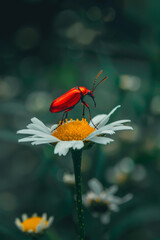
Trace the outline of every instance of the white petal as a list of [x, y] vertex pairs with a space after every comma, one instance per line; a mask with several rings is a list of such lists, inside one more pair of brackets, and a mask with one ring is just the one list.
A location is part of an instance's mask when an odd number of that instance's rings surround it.
[[30, 229], [26, 232], [31, 233], [33, 233], [33, 231], [34, 230]]
[[48, 129], [42, 121], [41, 121], [35, 117], [30, 120], [35, 124], [35, 125], [40, 126], [45, 129], [47, 130]]
[[[30, 144], [34, 145], [38, 145], [43, 144], [56, 143], [51, 140], [46, 139], [42, 139], [42, 141], [39, 137], [39, 139], [35, 140]], [[57, 142], [58, 142], [58, 141], [57, 140]]]
[[111, 135], [115, 134], [115, 131], [111, 130], [105, 130], [100, 133], [102, 134], [107, 134]]
[[107, 134], [113, 134], [114, 132], [114, 127], [107, 125], [100, 128], [101, 129], [96, 130], [86, 137], [84, 140], [89, 140], [98, 135], [109, 133]]
[[125, 119], [126, 120], [121, 120], [115, 121], [107, 125], [107, 126], [112, 125], [116, 125], [123, 124], [129, 122], [131, 122], [131, 120]]
[[42, 231], [45, 227], [45, 219], [42, 219], [36, 227], [36, 233], [38, 233]]
[[[33, 136], [29, 136], [31, 137], [26, 137], [18, 140], [18, 142], [31, 142], [35, 140]], [[38, 137], [38, 139], [39, 139], [39, 138]]]
[[55, 147], [54, 152], [55, 154], [59, 154], [59, 156], [63, 155], [64, 156], [68, 153], [70, 146], [70, 142], [68, 141], [69, 142], [65, 141], [61, 141], [57, 143]]
[[[30, 137], [23, 138], [18, 140], [18, 142], [33, 142], [33, 145], [43, 144], [44, 143], [55, 143], [55, 141], [55, 140], [51, 138], [47, 139], [48, 138], [40, 138], [32, 136]], [[56, 141], [57, 143], [59, 140]]]
[[[25, 134], [29, 134], [33, 135], [28, 138], [32, 137], [36, 137], [34, 138], [39, 137], [41, 139], [49, 139], [53, 141], [51, 142], [55, 142], [59, 141], [59, 139], [55, 137], [50, 134], [47, 134], [39, 131], [27, 129], [23, 129], [25, 130], [21, 130], [16, 133]], [[29, 141], [28, 139], [27, 141]]]
[[33, 217], [37, 217], [37, 213], [33, 213], [32, 216]]
[[[133, 195], [132, 194], [128, 194], [122, 198], [115, 196], [111, 196], [107, 198], [109, 199], [106, 199], [110, 202], [110, 206], [112, 203], [113, 207], [112, 205], [111, 208], [116, 206], [118, 209], [118, 205], [122, 204], [132, 199], [133, 197]], [[116, 210], [111, 209], [114, 211]]]
[[116, 133], [113, 131], [124, 130], [132, 130], [132, 127], [128, 126], [118, 125], [120, 126], [113, 126], [110, 124], [108, 125], [107, 125], [103, 127], [98, 130], [96, 130], [89, 135], [88, 136], [88, 137], [83, 140], [90, 140], [94, 137], [98, 135], [105, 134], [112, 134]]
[[[121, 121], [122, 122], [124, 121], [122, 120], [114, 122], [113, 122], [104, 126], [99, 129], [99, 130], [103, 131], [107, 130], [111, 130], [114, 131], [115, 127], [120, 127], [125, 126], [121, 123], [116, 123]], [[128, 120], [124, 120], [126, 122], [130, 122]], [[125, 127], [129, 127], [131, 126], [127, 126]]]
[[34, 140], [34, 136], [28, 136], [30, 137], [25, 137], [18, 140], [18, 142], [26, 142], [33, 141]]
[[116, 185], [114, 185], [112, 186], [106, 190], [106, 192], [105, 199], [114, 194], [118, 191], [118, 186]]
[[107, 115], [105, 114], [100, 114], [96, 116], [90, 121], [89, 125], [92, 127], [94, 127], [93, 124], [94, 122], [94, 125], [98, 127], [98, 126], [103, 120]]
[[50, 129], [52, 133], [56, 128], [57, 128], [58, 124], [53, 124], [55, 125], [52, 125]]
[[34, 135], [40, 133], [42, 133], [42, 131], [30, 129], [23, 129], [18, 131], [17, 130], [17, 134], [30, 134]]
[[[107, 126], [103, 126], [105, 127], [101, 127], [100, 129], [96, 130], [86, 137], [84, 140], [89, 140], [93, 141], [91, 139], [96, 136], [103, 134], [104, 130], [107, 130], [105, 129], [109, 130], [108, 129]], [[112, 134], [114, 133], [111, 128], [111, 132], [109, 134], [113, 133]]]
[[132, 130], [134, 129], [130, 126], [116, 126], [118, 127], [114, 127], [114, 131], [127, 130]]
[[118, 212], [119, 210], [119, 209], [118, 205], [117, 205], [113, 203], [111, 203], [110, 205], [109, 203], [109, 208], [111, 211]]
[[[100, 133], [100, 130], [102, 134], [104, 131], [109, 130], [114, 131], [119, 129], [115, 129], [118, 127], [127, 127], [128, 128], [129, 127], [129, 129], [132, 127], [129, 126], [124, 126], [122, 123], [123, 122], [129, 122], [129, 120], [122, 120], [114, 122], [102, 127], [98, 130]], [[95, 132], [94, 130], [93, 134]]]
[[28, 130], [29, 129], [42, 131], [42, 132], [50, 134], [50, 130], [46, 127], [47, 128], [44, 128], [38, 125], [33, 124], [33, 123], [29, 124], [27, 126]]
[[35, 137], [39, 137], [41, 139], [46, 139], [50, 140], [49, 139], [53, 141], [51, 142], [55, 142], [59, 141], [59, 139], [53, 136], [48, 134], [49, 135], [45, 135], [41, 134], [42, 135], [38, 134], [40, 135], [34, 135]]
[[15, 221], [16, 226], [22, 231], [23, 231], [23, 224], [22, 226], [21, 222], [19, 218], [16, 218]]
[[57, 143], [55, 147], [54, 152], [55, 154], [59, 154], [59, 156], [63, 155], [64, 157], [68, 152], [71, 147], [72, 148], [75, 150], [76, 149], [81, 149], [84, 145], [83, 141], [61, 141]]
[[[99, 123], [98, 122], [96, 126], [99, 128], [103, 127], [109, 120], [110, 117], [117, 109], [118, 108], [121, 106], [120, 105], [116, 106], [108, 115], [103, 116], [103, 119], [102, 117]], [[93, 120], [95, 119], [92, 120], [94, 124], [94, 122]]]
[[42, 131], [35, 130], [29, 129], [22, 129], [24, 130], [20, 130], [16, 133], [20, 134], [24, 134], [35, 135], [39, 137], [49, 138], [58, 139], [56, 138], [55, 137], [51, 135], [51, 132], [50, 134], [42, 132]]
[[107, 200], [111, 203], [118, 205], [120, 205], [122, 202], [122, 198], [115, 196], [109, 196]]
[[89, 140], [94, 137], [101, 134], [102, 130], [101, 132], [101, 129], [97, 130], [96, 130], [87, 136], [84, 140], [85, 142], [85, 140]]
[[104, 213], [106, 214], [102, 214], [100, 217], [101, 222], [104, 224], [108, 224], [110, 221], [110, 213]]
[[[121, 105], [118, 105], [112, 110], [111, 111], [108, 115], [109, 118], [117, 109], [121, 107]], [[106, 124], [106, 123], [105, 122], [105, 124]]]
[[51, 140], [41, 138], [33, 137], [27, 137], [25, 138], [19, 139], [18, 142], [29, 142], [40, 141], [38, 140], [42, 141], [41, 140], [45, 141], [46, 140], [47, 142], [51, 142], [49, 141], [53, 142]]
[[92, 179], [88, 182], [88, 184], [90, 188], [95, 194], [100, 195], [103, 190], [103, 186], [102, 185], [98, 180], [99, 179], [94, 178]]
[[122, 203], [124, 203], [131, 200], [133, 198], [133, 194], [130, 193], [128, 194], [122, 198], [121, 204]]
[[71, 147], [75, 150], [76, 149], [80, 149], [84, 147], [84, 145], [83, 141], [71, 141]]
[[42, 217], [46, 222], [47, 218], [47, 215], [48, 214], [44, 213], [43, 212]]
[[94, 138], [90, 138], [90, 141], [101, 144], [107, 144], [114, 141], [113, 139], [105, 137], [92, 137]]
[[[97, 198], [97, 194], [94, 192], [93, 191], [89, 191], [86, 195], [87, 201], [91, 200], [95, 200]], [[100, 197], [99, 195], [98, 197]]]
[[28, 215], [26, 214], [22, 214], [22, 219], [24, 222], [27, 218], [28, 220]]
[[55, 217], [50, 217], [48, 221], [47, 227], [49, 228], [53, 222], [54, 218]]

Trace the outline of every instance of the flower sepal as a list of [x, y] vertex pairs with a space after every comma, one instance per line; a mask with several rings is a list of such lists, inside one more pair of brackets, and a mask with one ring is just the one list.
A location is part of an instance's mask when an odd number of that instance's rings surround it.
[[86, 150], [91, 149], [95, 143], [87, 141], [86, 141], [84, 145], [84, 148], [82, 149]]

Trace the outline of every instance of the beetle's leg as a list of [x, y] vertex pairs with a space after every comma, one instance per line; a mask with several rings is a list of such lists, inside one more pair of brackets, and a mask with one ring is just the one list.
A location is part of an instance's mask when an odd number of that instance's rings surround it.
[[68, 112], [72, 110], [73, 108], [74, 107], [69, 107], [71, 108], [66, 109], [63, 114], [62, 117], [62, 121], [61, 119], [60, 124], [58, 124], [57, 128], [62, 125], [66, 118], [67, 118], [68, 114]]
[[65, 110], [65, 116], [63, 120], [65, 120], [67, 118], [68, 114], [68, 112], [72, 110], [74, 108], [72, 107], [70, 108]]
[[65, 116], [64, 120], [67, 119], [68, 114], [68, 110], [67, 112], [64, 113], [66, 113]]
[[61, 122], [59, 126], [61, 126], [62, 125], [64, 120], [65, 112], [64, 112], [62, 116], [62, 118]]
[[88, 108], [89, 112], [89, 119], [92, 123], [95, 128], [97, 129], [97, 128], [93, 122], [91, 116], [91, 112], [88, 104], [82, 100], [82, 105], [83, 103], [85, 107], [86, 106]]
[[91, 122], [91, 114], [90, 109], [88, 104], [82, 100], [82, 104], [88, 108], [89, 112], [89, 119]]
[[82, 102], [83, 107], [82, 118], [86, 117], [85, 116], [85, 106]]
[[[89, 111], [89, 119], [91, 122], [92, 117], [91, 119], [91, 112], [89, 106], [87, 106], [87, 107]], [[88, 105], [88, 104], [87, 103], [87, 105]]]
[[58, 124], [57, 128], [62, 125], [66, 118], [67, 118], [68, 112], [69, 111], [72, 109], [68, 109], [65, 111], [64, 112], [62, 116], [62, 121], [61, 119], [59, 126]]
[[54, 130], [54, 131], [60, 126], [63, 124], [65, 112], [64, 112], [62, 116], [62, 119], [58, 125]]

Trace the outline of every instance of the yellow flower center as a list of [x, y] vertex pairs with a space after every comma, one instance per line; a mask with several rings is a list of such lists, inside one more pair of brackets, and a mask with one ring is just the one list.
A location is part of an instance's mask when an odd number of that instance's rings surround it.
[[63, 122], [62, 126], [61, 124], [60, 126], [61, 122], [59, 122], [59, 124], [58, 128], [51, 134], [55, 137], [63, 141], [81, 140], [83, 140], [94, 131], [95, 131], [95, 128], [91, 127], [88, 123], [86, 119], [83, 118], [81, 121], [77, 119], [78, 120], [73, 121], [71, 118], [69, 123], [67, 119], [66, 118], [66, 122]]
[[100, 203], [101, 201], [101, 199], [97, 197], [97, 198], [92, 199], [94, 198], [89, 198], [87, 199], [88, 203], [97, 202], [95, 203]]
[[[23, 227], [23, 231], [33, 230], [31, 231], [36, 232], [36, 228], [42, 220], [42, 218], [40, 217], [32, 217], [25, 220], [25, 221], [21, 223]], [[48, 221], [45, 221], [46, 226], [48, 223]]]
[[127, 179], [127, 174], [121, 173], [120, 173], [115, 177], [117, 178], [117, 182], [120, 183], [124, 183]]

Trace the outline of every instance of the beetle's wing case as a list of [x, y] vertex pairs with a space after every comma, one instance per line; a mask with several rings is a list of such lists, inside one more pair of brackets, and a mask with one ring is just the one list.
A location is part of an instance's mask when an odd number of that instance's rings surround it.
[[64, 94], [59, 97], [53, 101], [50, 107], [50, 110], [52, 113], [59, 112], [66, 110], [73, 107], [75, 105], [80, 101], [81, 97], [81, 92], [78, 87], [75, 87], [71, 89]]

